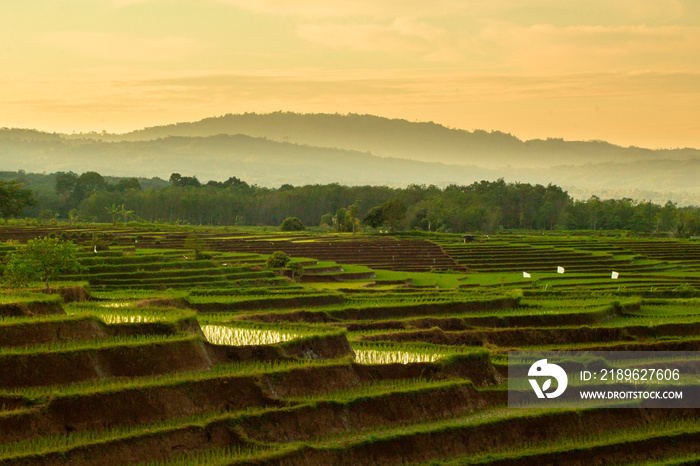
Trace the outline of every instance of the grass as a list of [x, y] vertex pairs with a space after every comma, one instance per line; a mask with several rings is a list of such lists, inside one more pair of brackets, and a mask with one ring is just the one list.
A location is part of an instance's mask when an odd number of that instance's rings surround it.
[[676, 437], [685, 434], [697, 432], [700, 427], [700, 420], [694, 419], [666, 420], [639, 427], [628, 429], [617, 430], [613, 439], [607, 432], [589, 433], [578, 436], [559, 439], [555, 442], [537, 443], [529, 443], [516, 448], [512, 447], [475, 455], [464, 456], [443, 462], [433, 462], [429, 464], [438, 464], [446, 466], [489, 464], [496, 461], [510, 460], [531, 461], [540, 456], [562, 453], [576, 454], [582, 456], [587, 455], [589, 450], [593, 450], [598, 447], [640, 442], [651, 440], [661, 440], [673, 444]]
[[53, 295], [49, 295], [42, 293], [10, 291], [12, 292], [8, 292], [0, 293], [0, 304], [8, 304], [17, 303], [21, 304], [32, 303], [62, 303], [63, 301], [60, 296]]
[[247, 377], [259, 377], [263, 375], [274, 376], [282, 374], [298, 368], [330, 367], [340, 364], [336, 362], [305, 360], [281, 361], [254, 361], [218, 364], [207, 370], [201, 371], [168, 373], [154, 376], [147, 376], [127, 379], [105, 379], [94, 382], [85, 382], [63, 385], [0, 390], [0, 395], [13, 397], [18, 396], [25, 397], [32, 404], [39, 404], [57, 397], [68, 397], [85, 396], [97, 393], [105, 393], [186, 384], [194, 382], [242, 376]]
[[435, 287], [442, 289], [452, 289], [457, 288], [461, 284], [460, 279], [466, 276], [462, 273], [439, 273], [417, 272], [399, 272], [384, 270], [375, 270], [376, 280], [387, 280], [396, 281], [411, 280], [412, 284], [416, 286]]
[[174, 457], [166, 460], [148, 461], [137, 464], [140, 466], [171, 466], [228, 465], [234, 462], [250, 460], [275, 452], [280, 452], [282, 449], [262, 446], [251, 446], [242, 447], [235, 447], [211, 449], [204, 451], [197, 451]]
[[191, 340], [196, 340], [201, 338], [200, 336], [184, 333], [179, 333], [171, 335], [150, 335], [118, 336], [107, 339], [99, 340], [85, 340], [73, 341], [62, 343], [41, 344], [18, 347], [0, 347], [0, 357], [7, 357], [19, 355], [34, 355], [56, 353], [67, 353], [71, 352], [96, 350], [119, 347], [131, 347], [162, 343], [172, 343]]
[[465, 386], [473, 387], [472, 382], [463, 380], [435, 381], [419, 378], [378, 381], [346, 389], [298, 397], [286, 397], [287, 400], [300, 403], [312, 403], [322, 401], [348, 401], [397, 393], [407, 393], [438, 389], [451, 388]]
[[225, 415], [224, 411], [172, 419], [143, 426], [122, 428], [99, 431], [78, 432], [65, 435], [58, 435], [20, 441], [0, 445], [0, 460], [5, 460], [26, 457], [40, 458], [48, 453], [59, 452], [64, 453], [72, 449], [87, 445], [102, 444], [118, 440], [156, 435], [163, 432], [185, 428], [189, 426], [201, 426], [206, 422]]

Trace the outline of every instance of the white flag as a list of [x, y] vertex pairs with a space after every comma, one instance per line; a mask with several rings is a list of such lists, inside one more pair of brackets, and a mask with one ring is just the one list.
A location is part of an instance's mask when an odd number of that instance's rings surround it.
[[619, 273], [614, 271], [613, 271], [611, 275], [611, 279], [618, 279], [619, 275]]
[[560, 266], [558, 266], [557, 269], [557, 273], [562, 274], [566, 273], [565, 272], [565, 268]]
[[523, 278], [529, 278], [531, 277], [529, 273], [525, 272], [523, 272]]

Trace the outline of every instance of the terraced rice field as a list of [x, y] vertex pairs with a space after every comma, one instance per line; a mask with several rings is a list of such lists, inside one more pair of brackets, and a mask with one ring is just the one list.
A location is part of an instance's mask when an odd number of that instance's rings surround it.
[[[404, 464], [696, 464], [700, 456], [700, 417], [696, 409], [508, 409], [507, 404], [507, 351], [518, 349], [587, 349], [700, 351], [700, 266], [696, 256], [697, 242], [579, 237], [503, 236], [466, 245], [449, 236], [421, 239], [299, 235], [274, 236], [214, 231], [200, 232], [213, 252], [211, 258], [197, 260], [182, 246], [187, 233], [5, 227], [0, 230], [0, 239], [21, 241], [52, 233], [81, 243], [83, 271], [61, 281], [51, 295], [38, 289], [0, 294], [0, 464], [135, 464], [168, 465], [210, 464], [345, 465]], [[295, 280], [265, 268], [266, 253], [285, 249], [304, 270]], [[88, 247], [92, 232], [109, 233], [110, 250], [95, 252]], [[0, 254], [11, 252], [15, 245], [1, 247]]]

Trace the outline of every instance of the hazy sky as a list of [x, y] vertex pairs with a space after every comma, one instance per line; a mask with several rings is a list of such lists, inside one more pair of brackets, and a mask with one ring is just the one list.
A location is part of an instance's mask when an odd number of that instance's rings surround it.
[[605, 139], [618, 144], [651, 147], [700, 147], [700, 1], [692, 0], [99, 0], [0, 0], [0, 127], [29, 127], [54, 131], [125, 131], [151, 125], [193, 120], [230, 113], [277, 111], [363, 113], [441, 123], [451, 127], [507, 131], [521, 138]]

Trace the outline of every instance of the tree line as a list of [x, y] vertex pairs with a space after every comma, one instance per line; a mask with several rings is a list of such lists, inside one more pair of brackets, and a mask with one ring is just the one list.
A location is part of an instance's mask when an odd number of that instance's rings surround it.
[[128, 220], [205, 225], [279, 225], [288, 217], [296, 217], [306, 226], [321, 226], [337, 231], [357, 231], [363, 227], [463, 233], [472, 232], [494, 233], [501, 229], [546, 230], [629, 230], [641, 233], [668, 233], [681, 238], [700, 234], [700, 209], [696, 207], [679, 207], [671, 202], [661, 205], [629, 199], [603, 200], [594, 196], [587, 200], [575, 200], [559, 186], [522, 183], [509, 183], [502, 180], [477, 182], [467, 185], [452, 185], [442, 188], [432, 185], [412, 185], [402, 188], [382, 186], [345, 186], [337, 184], [294, 186], [288, 184], [273, 188], [250, 185], [236, 176], [224, 181], [201, 182], [195, 177], [173, 173], [168, 180], [127, 178], [106, 178], [95, 172], [79, 174], [62, 172], [48, 175], [26, 174], [9, 179], [12, 172], [0, 173], [0, 206], [10, 206], [1, 212], [5, 218], [22, 216], [12, 198], [22, 198], [24, 215], [42, 219], [64, 218], [73, 221], [115, 222], [118, 216], [128, 214]]

